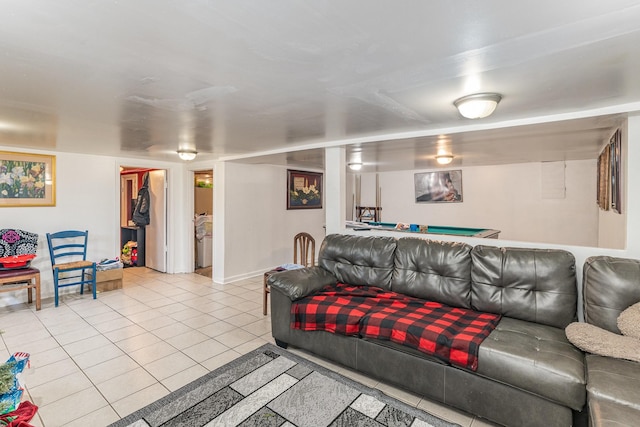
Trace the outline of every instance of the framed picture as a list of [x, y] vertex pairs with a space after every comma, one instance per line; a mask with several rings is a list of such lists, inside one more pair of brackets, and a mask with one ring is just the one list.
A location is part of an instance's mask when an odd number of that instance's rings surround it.
[[318, 209], [322, 208], [323, 189], [323, 174], [319, 173], [291, 170], [287, 170], [287, 209]]
[[610, 150], [611, 174], [611, 208], [618, 213], [622, 213], [622, 195], [621, 172], [621, 139], [621, 131], [618, 129], [612, 137], [609, 144]]
[[463, 201], [462, 184], [462, 170], [445, 171], [420, 173], [414, 174], [415, 192], [415, 199], [416, 203], [450, 203]]
[[612, 210], [617, 213], [622, 213], [622, 169], [622, 135], [619, 128], [611, 138], [609, 142], [603, 149], [598, 157], [597, 184], [597, 203], [600, 208], [605, 211]]
[[12, 152], [0, 151], [0, 207], [55, 206], [55, 156]]

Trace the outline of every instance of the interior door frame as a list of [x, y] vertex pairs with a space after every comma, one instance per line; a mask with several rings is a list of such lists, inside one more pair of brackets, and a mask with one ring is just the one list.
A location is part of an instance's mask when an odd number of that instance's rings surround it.
[[[198, 255], [197, 248], [198, 241], [195, 237], [195, 220], [198, 213], [196, 209], [196, 174], [201, 173], [211, 173], [211, 204], [210, 209], [212, 221], [214, 217], [214, 211], [213, 194], [214, 190], [213, 186], [215, 181], [215, 176], [213, 166], [191, 170], [191, 180], [192, 184], [191, 191], [193, 195], [192, 207], [193, 231], [194, 236], [193, 241], [193, 261], [194, 271], [197, 270]], [[209, 259], [211, 268], [213, 268], [214, 259], [213, 252], [213, 240], [215, 236], [212, 229], [211, 255], [211, 259]]]
[[[145, 252], [147, 256], [145, 263], [146, 266], [160, 272], [166, 273], [168, 266], [168, 189], [167, 179], [168, 173], [167, 169], [156, 168], [147, 172], [149, 175], [149, 190], [151, 198], [150, 208], [157, 207], [153, 200], [152, 183], [155, 172], [161, 172], [162, 178], [161, 186], [162, 200], [162, 209], [165, 215], [159, 215], [162, 223], [160, 228], [164, 228], [161, 233], [165, 241], [159, 242], [160, 248], [155, 247], [150, 250], [146, 247]], [[154, 236], [150, 232], [157, 226], [158, 220], [157, 210], [150, 211], [151, 220], [150, 224], [146, 227], [146, 242], [149, 242], [149, 236]], [[148, 255], [153, 255], [154, 253], [161, 254], [158, 261], [160, 269], [156, 269], [148, 262], [154, 258]]]
[[[124, 227], [128, 226], [129, 217], [125, 214], [125, 210], [123, 210], [123, 205], [127, 204], [128, 209], [132, 199], [137, 199], [138, 187], [138, 180], [136, 174], [128, 174], [122, 175], [121, 173], [120, 178], [120, 210], [119, 208], [120, 216], [120, 226]], [[127, 198], [125, 188], [127, 185], [127, 183], [131, 183], [132, 187], [132, 193], [130, 198]]]
[[[133, 161], [120, 161], [116, 166], [116, 189], [117, 195], [116, 200], [120, 200], [116, 207], [117, 232], [116, 235], [116, 253], [119, 258], [121, 256], [122, 246], [121, 238], [122, 228], [121, 222], [122, 208], [121, 202], [124, 197], [122, 193], [122, 174], [128, 170], [165, 170], [165, 207], [164, 212], [166, 228], [165, 237], [165, 244], [167, 248], [165, 253], [166, 263], [166, 273], [174, 273], [173, 258], [171, 251], [171, 229], [169, 211], [171, 193], [170, 189], [171, 167], [164, 165], [150, 165], [143, 161]], [[136, 186], [136, 198], [138, 190]]]

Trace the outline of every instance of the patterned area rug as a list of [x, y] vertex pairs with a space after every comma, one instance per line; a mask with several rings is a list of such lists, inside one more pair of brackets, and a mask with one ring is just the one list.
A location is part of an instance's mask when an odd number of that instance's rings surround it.
[[271, 344], [267, 344], [227, 364], [111, 425], [110, 427], [205, 426], [247, 426], [320, 427], [326, 426], [425, 427], [443, 427], [458, 426], [426, 413], [387, 396], [379, 391], [365, 386]]

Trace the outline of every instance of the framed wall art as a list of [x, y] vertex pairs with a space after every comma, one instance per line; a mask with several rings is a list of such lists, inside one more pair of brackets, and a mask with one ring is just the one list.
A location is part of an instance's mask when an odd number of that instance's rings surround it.
[[462, 184], [462, 170], [452, 170], [446, 171], [419, 173], [414, 174], [415, 194], [415, 199], [416, 203], [450, 203], [463, 201]]
[[55, 156], [13, 152], [0, 151], [0, 207], [55, 206], [56, 201], [55, 192]]
[[321, 209], [323, 196], [322, 191], [323, 177], [322, 173], [309, 172], [293, 170], [287, 170], [287, 209]]
[[617, 213], [622, 213], [622, 191], [623, 187], [622, 178], [622, 135], [619, 128], [611, 138], [609, 142], [603, 149], [599, 155], [597, 161], [597, 201], [599, 208], [606, 211], [611, 210]]

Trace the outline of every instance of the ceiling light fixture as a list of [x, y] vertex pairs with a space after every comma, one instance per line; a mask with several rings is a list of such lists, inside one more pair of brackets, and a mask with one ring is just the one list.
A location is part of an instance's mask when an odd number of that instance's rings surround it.
[[446, 165], [447, 164], [451, 163], [454, 157], [455, 156], [448, 154], [450, 155], [438, 155], [435, 157], [438, 164]]
[[194, 150], [183, 150], [181, 149], [177, 151], [177, 152], [181, 160], [190, 161], [196, 158], [197, 152]]
[[362, 163], [358, 162], [353, 162], [355, 163], [349, 163], [348, 165], [351, 170], [357, 171], [361, 170], [362, 166]]
[[464, 118], [475, 119], [487, 117], [492, 114], [495, 110], [502, 97], [500, 94], [494, 93], [479, 93], [462, 97], [454, 101], [454, 104]]

